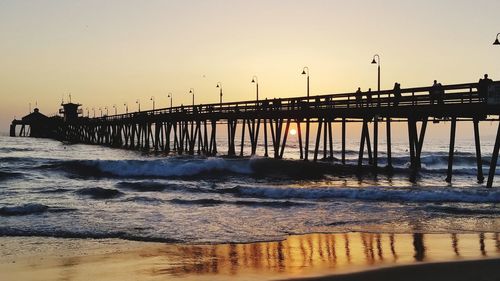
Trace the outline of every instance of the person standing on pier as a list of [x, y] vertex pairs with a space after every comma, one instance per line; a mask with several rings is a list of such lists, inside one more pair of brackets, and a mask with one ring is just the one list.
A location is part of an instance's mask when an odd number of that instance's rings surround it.
[[360, 88], [359, 86], [356, 92], [355, 91], [356, 107], [362, 107], [362, 93]]
[[488, 74], [484, 74], [484, 79], [480, 79], [478, 83], [477, 87], [479, 98], [481, 102], [485, 102], [487, 101], [488, 93], [489, 86], [491, 85], [493, 81], [492, 80], [488, 78]]
[[434, 104], [435, 100], [440, 105], [444, 104], [444, 91], [442, 87], [442, 84], [437, 82], [435, 79], [430, 92], [430, 96], [431, 104]]
[[393, 93], [394, 97], [394, 106], [398, 106], [399, 103], [401, 98], [401, 89], [400, 84], [396, 82], [394, 85]]
[[370, 87], [366, 93], [367, 103], [367, 107], [370, 107], [372, 103], [372, 92]]

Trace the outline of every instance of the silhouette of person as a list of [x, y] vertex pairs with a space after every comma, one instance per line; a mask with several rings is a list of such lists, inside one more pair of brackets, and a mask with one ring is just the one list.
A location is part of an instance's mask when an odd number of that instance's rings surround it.
[[367, 107], [370, 107], [372, 102], [372, 94], [371, 89], [370, 87], [366, 93], [367, 103]]
[[356, 92], [355, 91], [356, 107], [361, 107], [362, 105], [362, 93], [360, 88], [359, 86]]
[[394, 106], [398, 106], [399, 103], [401, 98], [401, 89], [400, 84], [396, 82], [394, 85], [393, 93], [394, 95]]
[[430, 92], [431, 105], [432, 103], [433, 105], [435, 101], [440, 105], [444, 104], [443, 98], [444, 92], [444, 91], [440, 82], [439, 84], [435, 79]]
[[492, 80], [488, 78], [488, 74], [484, 74], [484, 79], [481, 79], [479, 80], [477, 88], [479, 97], [481, 102], [487, 102], [488, 92], [489, 87], [493, 81]]

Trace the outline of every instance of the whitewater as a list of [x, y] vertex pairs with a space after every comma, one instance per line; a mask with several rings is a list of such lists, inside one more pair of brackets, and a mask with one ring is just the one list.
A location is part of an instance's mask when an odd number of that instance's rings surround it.
[[[476, 182], [476, 167], [474, 146], [466, 142], [457, 146], [452, 185], [444, 182], [447, 160], [447, 150], [438, 142], [429, 145], [422, 155], [422, 171], [412, 176], [408, 168], [407, 143], [394, 141], [393, 148], [395, 170], [390, 173], [365, 170], [361, 173], [355, 168], [357, 153], [357, 141], [348, 142], [347, 159], [349, 166], [343, 168], [336, 159], [315, 163], [298, 160], [298, 147], [291, 140], [288, 154], [290, 159], [276, 160], [257, 156], [240, 158], [164, 155], [160, 153], [144, 152], [78, 144], [66, 144], [53, 140], [41, 139], [0, 137], [0, 236], [35, 236], [85, 238], [117, 238], [130, 240], [195, 243], [247, 242], [280, 240], [291, 234], [322, 232], [349, 232], [356, 231], [388, 233], [442, 233], [497, 232], [500, 228], [500, 190], [494, 189], [488, 190]], [[485, 174], [489, 163], [489, 155], [485, 153], [483, 161]], [[386, 163], [383, 151], [380, 156], [381, 167]]]

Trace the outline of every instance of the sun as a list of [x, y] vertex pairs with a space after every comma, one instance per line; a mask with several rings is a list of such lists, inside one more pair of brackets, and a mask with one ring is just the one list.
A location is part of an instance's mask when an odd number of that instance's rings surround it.
[[292, 128], [292, 129], [289, 130], [290, 135], [292, 135], [292, 136], [297, 134], [297, 130]]

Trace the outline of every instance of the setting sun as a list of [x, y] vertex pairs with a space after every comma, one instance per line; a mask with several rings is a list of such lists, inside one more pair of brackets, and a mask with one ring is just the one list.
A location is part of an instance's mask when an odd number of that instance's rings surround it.
[[291, 128], [289, 132], [291, 136], [292, 134], [293, 136], [297, 134], [297, 130], [293, 128], [292, 129]]

